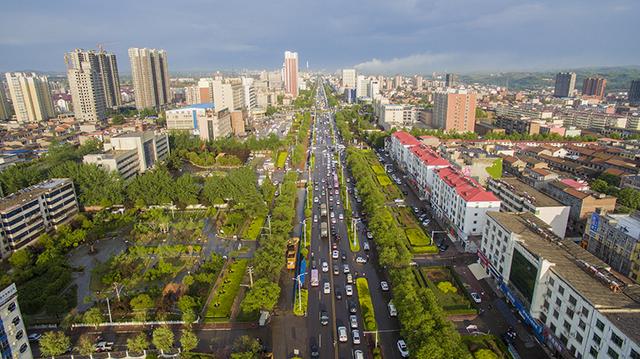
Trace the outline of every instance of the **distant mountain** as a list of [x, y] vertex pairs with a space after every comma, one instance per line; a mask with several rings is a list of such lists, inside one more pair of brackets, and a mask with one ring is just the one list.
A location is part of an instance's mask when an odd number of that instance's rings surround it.
[[462, 81], [468, 83], [478, 83], [499, 86], [507, 86], [512, 90], [539, 89], [554, 86], [556, 73], [570, 71], [576, 73], [576, 88], [580, 90], [585, 77], [598, 75], [607, 79], [607, 92], [616, 91], [628, 91], [632, 80], [640, 79], [640, 66], [621, 66], [619, 67], [600, 67], [573, 69], [561, 69], [554, 71], [524, 72], [482, 73], [472, 73], [460, 76]]

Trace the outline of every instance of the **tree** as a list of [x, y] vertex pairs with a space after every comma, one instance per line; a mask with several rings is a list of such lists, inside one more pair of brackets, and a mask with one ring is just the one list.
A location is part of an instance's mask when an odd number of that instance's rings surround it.
[[188, 205], [197, 204], [198, 202], [199, 187], [192, 176], [188, 173], [179, 177], [176, 181], [174, 189], [176, 202], [181, 206], [184, 207]]
[[246, 313], [252, 313], [261, 310], [271, 311], [277, 303], [280, 293], [281, 288], [277, 283], [272, 282], [265, 278], [263, 278], [256, 281], [253, 286], [246, 295], [241, 304], [242, 311]]
[[144, 293], [132, 298], [129, 304], [134, 313], [134, 318], [138, 321], [144, 322], [147, 319], [147, 311], [155, 307], [154, 303], [150, 296]]
[[609, 186], [607, 182], [601, 179], [597, 179], [591, 183], [591, 189], [598, 192], [602, 193], [606, 193], [608, 192], [608, 188]]
[[63, 332], [59, 331], [57, 332], [49, 331], [44, 334], [41, 338], [39, 342], [41, 352], [43, 356], [49, 356], [53, 357], [55, 356], [64, 354], [71, 346], [71, 342], [70, 338], [66, 336]]
[[492, 350], [488, 349], [481, 349], [473, 353], [475, 359], [497, 359], [498, 357]]
[[93, 325], [97, 328], [97, 326], [103, 322], [103, 317], [102, 313], [99, 308], [95, 307], [92, 307], [84, 313], [83, 317], [83, 321], [88, 324], [92, 324]]
[[194, 310], [197, 304], [194, 298], [187, 295], [183, 295], [178, 301], [178, 307], [182, 313], [182, 320], [188, 325], [195, 321], [196, 317]]
[[125, 123], [126, 121], [124, 116], [119, 114], [112, 116], [112, 124], [115, 125], [121, 125]]
[[620, 203], [624, 206], [634, 209], [640, 208], [640, 191], [630, 188], [624, 188], [619, 191], [618, 195], [618, 199]]
[[180, 341], [182, 350], [186, 352], [190, 352], [197, 347], [199, 339], [198, 338], [193, 332], [187, 329], [183, 329], [181, 333]]
[[93, 343], [91, 339], [88, 335], [84, 334], [79, 339], [77, 345], [77, 349], [80, 354], [84, 356], [90, 356], [92, 359], [95, 349]]
[[233, 348], [233, 352], [231, 356], [232, 359], [255, 359], [259, 358], [259, 354], [261, 350], [260, 343], [254, 338], [245, 335], [240, 337], [239, 337], [234, 341]]
[[9, 263], [16, 269], [22, 270], [29, 266], [33, 263], [33, 257], [31, 252], [26, 248], [12, 253], [9, 259]]
[[139, 354], [141, 354], [148, 348], [149, 344], [145, 333], [140, 333], [132, 338], [127, 338], [127, 347], [128, 351]]
[[63, 297], [59, 295], [54, 295], [47, 298], [47, 300], [44, 304], [44, 309], [47, 314], [55, 316], [57, 321], [60, 319], [60, 315], [64, 314], [67, 310], [68, 305], [67, 300]]
[[166, 326], [162, 326], [154, 329], [152, 337], [152, 341], [155, 347], [163, 353], [166, 351], [170, 351], [173, 347], [174, 335], [170, 328]]

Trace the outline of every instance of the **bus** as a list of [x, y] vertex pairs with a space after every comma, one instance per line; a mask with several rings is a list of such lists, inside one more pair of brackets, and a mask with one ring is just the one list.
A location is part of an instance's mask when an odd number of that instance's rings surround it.
[[339, 187], [338, 177], [337, 174], [334, 173], [333, 177], [333, 181], [334, 189], [338, 189]]
[[311, 282], [310, 280], [311, 286], [315, 287], [319, 285], [318, 269], [312, 269], [311, 272]]

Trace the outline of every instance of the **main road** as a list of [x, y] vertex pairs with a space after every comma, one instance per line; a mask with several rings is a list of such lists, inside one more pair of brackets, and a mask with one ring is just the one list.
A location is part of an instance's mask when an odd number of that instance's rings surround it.
[[[314, 129], [317, 141], [312, 148], [315, 158], [315, 163], [310, 177], [313, 187], [312, 233], [310, 250], [313, 254], [312, 260], [319, 272], [319, 286], [309, 288], [306, 329], [309, 337], [309, 347], [317, 346], [321, 358], [353, 358], [356, 350], [361, 350], [366, 358], [370, 358], [373, 347], [377, 341], [383, 352], [385, 358], [400, 358], [396, 345], [399, 335], [399, 324], [396, 318], [390, 317], [387, 305], [390, 299], [390, 292], [382, 292], [380, 282], [387, 279], [385, 273], [378, 268], [374, 241], [369, 239], [370, 251], [363, 250], [366, 239], [366, 230], [363, 223], [356, 224], [356, 239], [359, 243], [360, 251], [352, 252], [348, 243], [354, 238], [348, 238], [347, 225], [354, 225], [338, 218], [346, 218], [345, 205], [334, 187], [333, 177], [338, 169], [336, 154], [340, 153], [341, 168], [345, 168], [344, 155], [338, 149], [342, 147], [336, 133], [335, 120], [331, 111], [327, 111], [327, 102], [322, 83], [318, 82], [318, 104], [322, 111], [318, 111]], [[367, 278], [374, 309], [378, 331], [365, 333], [355, 280], [358, 276]], [[359, 207], [353, 196], [352, 182], [346, 180], [347, 176], [346, 170], [339, 186], [346, 186], [354, 217], [359, 217]], [[349, 303], [356, 306], [357, 326], [361, 339], [361, 344], [354, 344], [350, 320]], [[343, 272], [345, 264], [353, 278], [353, 295], [346, 296], [347, 275]], [[348, 338], [346, 342], [340, 342], [336, 331], [339, 326], [344, 326], [347, 330]], [[320, 228], [323, 221], [328, 224], [329, 234], [327, 238], [321, 238]], [[330, 319], [327, 325], [322, 325], [320, 319], [321, 312], [326, 312]], [[328, 208], [327, 216], [321, 216], [320, 206], [323, 202]], [[332, 258], [333, 242], [339, 254], [337, 259]], [[368, 258], [367, 263], [356, 263], [356, 257]], [[324, 283], [329, 283], [330, 293], [324, 294]], [[327, 262], [329, 268], [327, 272], [322, 271], [323, 262]], [[337, 299], [336, 292], [341, 292], [341, 298]]]

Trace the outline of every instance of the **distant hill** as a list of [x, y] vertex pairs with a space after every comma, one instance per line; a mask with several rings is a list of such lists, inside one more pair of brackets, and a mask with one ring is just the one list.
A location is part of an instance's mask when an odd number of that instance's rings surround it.
[[640, 66], [623, 66], [619, 67], [599, 67], [575, 69], [563, 69], [552, 71], [528, 72], [479, 73], [473, 73], [459, 76], [464, 83], [479, 83], [500, 86], [508, 86], [510, 90], [540, 89], [554, 86], [555, 78], [556, 73], [570, 71], [576, 73], [576, 87], [579, 91], [582, 87], [583, 78], [591, 76], [598, 75], [607, 79], [607, 92], [614, 91], [628, 91], [632, 80], [640, 79]]

